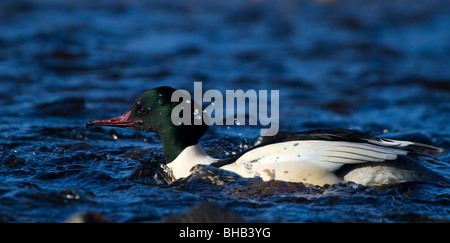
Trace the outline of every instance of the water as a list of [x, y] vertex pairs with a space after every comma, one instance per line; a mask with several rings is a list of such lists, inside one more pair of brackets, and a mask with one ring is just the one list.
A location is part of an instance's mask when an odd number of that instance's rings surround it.
[[[141, 93], [157, 86], [168, 85], [193, 91], [193, 81], [203, 81], [203, 90], [250, 89], [280, 90], [280, 129], [285, 132], [322, 128], [350, 128], [370, 133], [431, 143], [446, 150], [450, 150], [450, 130], [448, 125], [450, 110], [450, 6], [448, 1], [271, 1], [110, 1], [83, 2], [37, 1], [0, 1], [0, 222], [62, 222], [77, 214], [97, 215], [97, 221], [128, 222], [159, 222], [182, 221], [183, 215], [205, 213], [202, 202], [209, 201], [227, 217], [231, 209], [239, 220], [250, 222], [450, 222], [450, 187], [441, 183], [409, 183], [383, 188], [371, 188], [351, 183], [320, 188], [300, 184], [237, 178], [222, 171], [200, 166], [192, 177], [167, 185], [161, 165], [164, 161], [160, 141], [155, 134], [111, 128], [84, 128], [88, 120], [111, 118], [123, 114]], [[207, 152], [217, 157], [223, 158], [247, 148], [259, 134], [259, 127], [239, 126], [212, 127], [201, 141]], [[450, 174], [448, 151], [435, 158], [419, 158], [427, 167], [448, 178]]]

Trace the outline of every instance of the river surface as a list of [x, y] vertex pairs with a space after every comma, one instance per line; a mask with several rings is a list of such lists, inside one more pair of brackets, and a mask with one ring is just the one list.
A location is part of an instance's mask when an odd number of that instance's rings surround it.
[[[323, 128], [346, 128], [383, 136], [429, 143], [444, 149], [436, 158], [420, 157], [419, 162], [449, 179], [450, 146], [450, 1], [435, 0], [421, 1], [234, 1], [174, 1], [106, 1], [25, 1], [1, 0], [0, 9], [0, 222], [63, 222], [77, 215], [88, 215], [93, 222], [211, 222], [215, 221], [254, 222], [450, 222], [450, 188], [448, 184], [435, 182], [409, 183], [380, 188], [372, 188], [352, 183], [321, 187], [276, 181], [264, 182], [258, 178], [245, 179], [207, 167], [199, 167], [191, 177], [167, 184], [163, 171], [164, 157], [158, 135], [116, 128], [85, 127], [86, 121], [116, 117], [123, 114], [140, 94], [149, 89], [165, 85], [192, 91], [194, 81], [203, 81], [203, 90], [216, 89], [225, 94], [225, 90], [280, 90], [280, 130], [291, 132]], [[212, 126], [201, 141], [208, 153], [216, 157], [225, 158], [250, 147], [259, 134], [260, 126]]]

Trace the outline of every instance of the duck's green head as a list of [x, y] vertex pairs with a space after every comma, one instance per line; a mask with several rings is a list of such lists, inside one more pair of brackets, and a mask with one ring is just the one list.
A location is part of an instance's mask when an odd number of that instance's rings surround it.
[[[178, 105], [186, 100], [181, 99], [181, 101], [173, 102], [171, 100], [172, 95], [176, 90], [170, 87], [164, 86], [149, 90], [142, 94], [125, 114], [116, 118], [105, 120], [96, 120], [88, 122], [86, 126], [108, 126], [126, 128], [130, 129], [157, 133], [161, 138], [166, 159], [168, 163], [174, 160], [186, 147], [197, 144], [206, 131], [208, 127], [203, 121], [201, 125], [194, 125], [194, 116], [190, 114], [192, 118], [191, 125], [180, 124], [174, 124], [171, 119], [172, 111]], [[187, 102], [191, 106], [191, 111], [194, 111], [195, 102]]]

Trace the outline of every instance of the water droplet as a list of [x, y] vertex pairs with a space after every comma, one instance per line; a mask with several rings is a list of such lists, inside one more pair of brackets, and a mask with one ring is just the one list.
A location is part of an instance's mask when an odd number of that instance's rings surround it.
[[234, 118], [234, 124], [238, 126], [241, 124], [239, 120], [236, 118]]
[[191, 100], [186, 100], [186, 104], [187, 102], [189, 105], [190, 101]]
[[250, 147], [246, 144], [240, 144], [240, 146], [239, 146], [241, 150], [246, 150]]

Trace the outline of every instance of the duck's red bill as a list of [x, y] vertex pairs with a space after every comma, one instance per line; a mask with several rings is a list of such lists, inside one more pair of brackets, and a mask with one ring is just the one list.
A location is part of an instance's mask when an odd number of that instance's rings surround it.
[[121, 116], [107, 120], [97, 120], [91, 121], [86, 124], [87, 128], [89, 126], [105, 126], [124, 127], [128, 127], [133, 125], [139, 123], [139, 121], [130, 121], [128, 120], [131, 113], [131, 111], [128, 111], [128, 112]]

